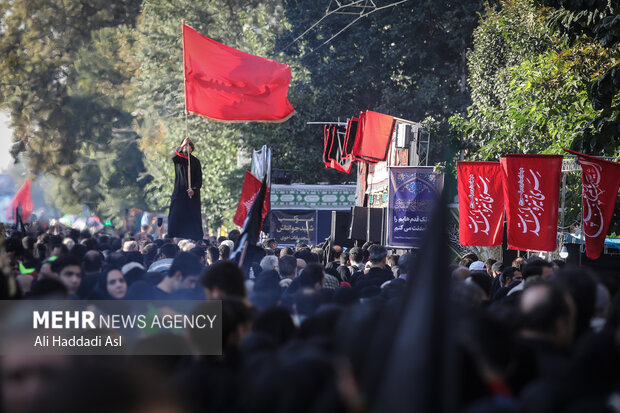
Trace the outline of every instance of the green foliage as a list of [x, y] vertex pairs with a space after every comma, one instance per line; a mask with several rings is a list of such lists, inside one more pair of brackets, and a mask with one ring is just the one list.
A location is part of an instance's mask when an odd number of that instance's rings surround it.
[[[143, 172], [142, 156], [134, 144], [118, 145], [116, 131], [131, 126], [131, 117], [124, 108], [124, 91], [132, 66], [120, 63], [125, 49], [123, 31], [111, 29], [133, 23], [140, 5], [140, 0], [91, 1], [85, 2], [73, 0], [24, 0], [3, 2], [0, 6], [0, 70], [3, 80], [0, 86], [1, 107], [10, 111], [15, 142], [12, 151], [16, 159], [20, 152], [26, 151], [30, 171], [34, 174], [41, 172], [48, 173], [58, 181], [52, 190], [50, 200], [60, 211], [80, 208], [83, 203], [106, 218], [119, 214], [122, 202], [127, 198], [120, 199], [106, 180], [105, 175], [116, 168], [126, 177], [123, 190], [135, 193], [130, 199], [143, 206], [142, 184], [132, 179], [131, 172]], [[116, 158], [120, 151], [132, 155], [126, 164], [106, 165], [110, 158]]]
[[[551, 34], [548, 23], [554, 19], [547, 9], [537, 9], [531, 1], [525, 0], [502, 1], [502, 7], [488, 7], [479, 27], [474, 32], [474, 48], [468, 57], [472, 95], [472, 104], [468, 109], [466, 118], [455, 116], [451, 122], [465, 139], [471, 157], [485, 159], [496, 158], [507, 153], [562, 153], [562, 148], [570, 147], [583, 150], [582, 145], [584, 133], [601, 115], [600, 107], [590, 105], [591, 91], [589, 87], [592, 79], [604, 71], [607, 66], [616, 59], [614, 54], [591, 42], [580, 40], [569, 46], [564, 40]], [[613, 137], [609, 136], [600, 146], [600, 150], [612, 153], [618, 145]]]
[[594, 58], [600, 64], [598, 73], [590, 78], [589, 97], [593, 108], [600, 112], [597, 117], [585, 126], [572, 147], [593, 154], [604, 154], [620, 156], [620, 47], [618, 47], [620, 39], [620, 3], [616, 0], [609, 1], [601, 0], [545, 0], [539, 2], [553, 8], [553, 14], [548, 23], [549, 31], [560, 37], [564, 43], [575, 49], [581, 44], [591, 46], [600, 45], [604, 51]]

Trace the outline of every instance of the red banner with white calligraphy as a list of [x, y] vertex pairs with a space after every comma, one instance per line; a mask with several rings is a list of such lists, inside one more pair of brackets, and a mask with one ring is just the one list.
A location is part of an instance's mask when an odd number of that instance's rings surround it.
[[598, 259], [601, 254], [606, 236], [614, 210], [617, 195], [620, 184], [620, 163], [605, 160], [573, 151], [566, 150], [575, 155], [582, 169], [583, 231], [585, 236], [586, 256], [591, 259]]
[[500, 160], [503, 171], [508, 234], [508, 245], [510, 249], [537, 251], [554, 251], [557, 246], [557, 228], [561, 169], [563, 155], [526, 155], [510, 154]]
[[502, 172], [500, 162], [472, 161], [457, 162], [457, 171], [459, 210], [459, 243], [464, 246], [495, 246], [502, 244], [504, 201]]

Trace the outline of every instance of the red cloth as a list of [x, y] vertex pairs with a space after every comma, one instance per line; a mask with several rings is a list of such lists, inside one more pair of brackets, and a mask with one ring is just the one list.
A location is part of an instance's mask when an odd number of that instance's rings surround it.
[[353, 160], [360, 160], [373, 163], [386, 160], [388, 153], [395, 122], [394, 117], [371, 111], [367, 111], [364, 113], [360, 114], [359, 124], [356, 138], [351, 155]]
[[16, 220], [16, 208], [19, 207], [22, 221], [27, 221], [32, 213], [33, 211], [33, 203], [31, 195], [31, 181], [27, 178], [24, 183], [17, 192], [5, 210], [5, 215], [7, 220], [14, 221]]
[[537, 251], [555, 251], [557, 244], [557, 228], [559, 201], [559, 195], [562, 155], [517, 155], [510, 154], [500, 160], [503, 170], [504, 187], [508, 232], [508, 247], [511, 249]]
[[280, 122], [286, 120], [296, 112], [286, 97], [291, 79], [291, 67], [269, 59], [248, 54], [217, 42], [199, 33], [189, 26], [183, 25], [184, 61], [186, 104], [187, 110], [213, 119], [229, 121], [263, 121]]
[[324, 132], [324, 145], [325, 143], [323, 158], [326, 167], [334, 169], [349, 174], [352, 168], [353, 161], [346, 157], [342, 157], [345, 151], [346, 139], [346, 130], [337, 125], [326, 125]]
[[[233, 221], [238, 226], [243, 227], [245, 221], [248, 213], [252, 206], [261, 187], [262, 183], [261, 181], [248, 171], [246, 171], [244, 183], [236, 212]], [[267, 186], [263, 207], [261, 227], [270, 208], [270, 188]]]
[[605, 160], [573, 151], [566, 150], [575, 155], [582, 168], [583, 231], [585, 236], [586, 256], [591, 259], [598, 259], [602, 252], [605, 239], [611, 220], [614, 211], [617, 194], [620, 186], [620, 163]]
[[342, 155], [343, 159], [349, 159], [353, 161], [352, 152], [355, 142], [358, 131], [359, 123], [360, 118], [356, 117], [351, 118], [347, 119], [347, 124], [345, 138], [345, 147]]
[[459, 210], [459, 240], [462, 246], [495, 246], [502, 244], [504, 207], [504, 198], [501, 167], [499, 162], [475, 162], [457, 162], [457, 171]]

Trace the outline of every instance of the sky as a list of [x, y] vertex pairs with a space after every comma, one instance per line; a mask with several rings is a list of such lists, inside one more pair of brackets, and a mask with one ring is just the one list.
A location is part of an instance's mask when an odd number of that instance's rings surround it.
[[9, 152], [12, 145], [11, 139], [12, 131], [9, 126], [10, 118], [8, 114], [4, 112], [0, 112], [0, 172], [4, 172], [8, 170], [12, 164], [12, 158]]

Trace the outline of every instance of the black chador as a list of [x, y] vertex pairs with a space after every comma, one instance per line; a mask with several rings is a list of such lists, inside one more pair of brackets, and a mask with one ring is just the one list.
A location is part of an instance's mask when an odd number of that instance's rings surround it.
[[[191, 154], [193, 150], [193, 143], [187, 138], [180, 147], [176, 149], [172, 155], [172, 159], [175, 167], [175, 178], [174, 189], [171, 200], [168, 219], [168, 236], [196, 240], [203, 239], [203, 234], [201, 212], [200, 189], [202, 185], [202, 175], [200, 161]], [[188, 188], [188, 149], [190, 154], [191, 178], [191, 192]]]

